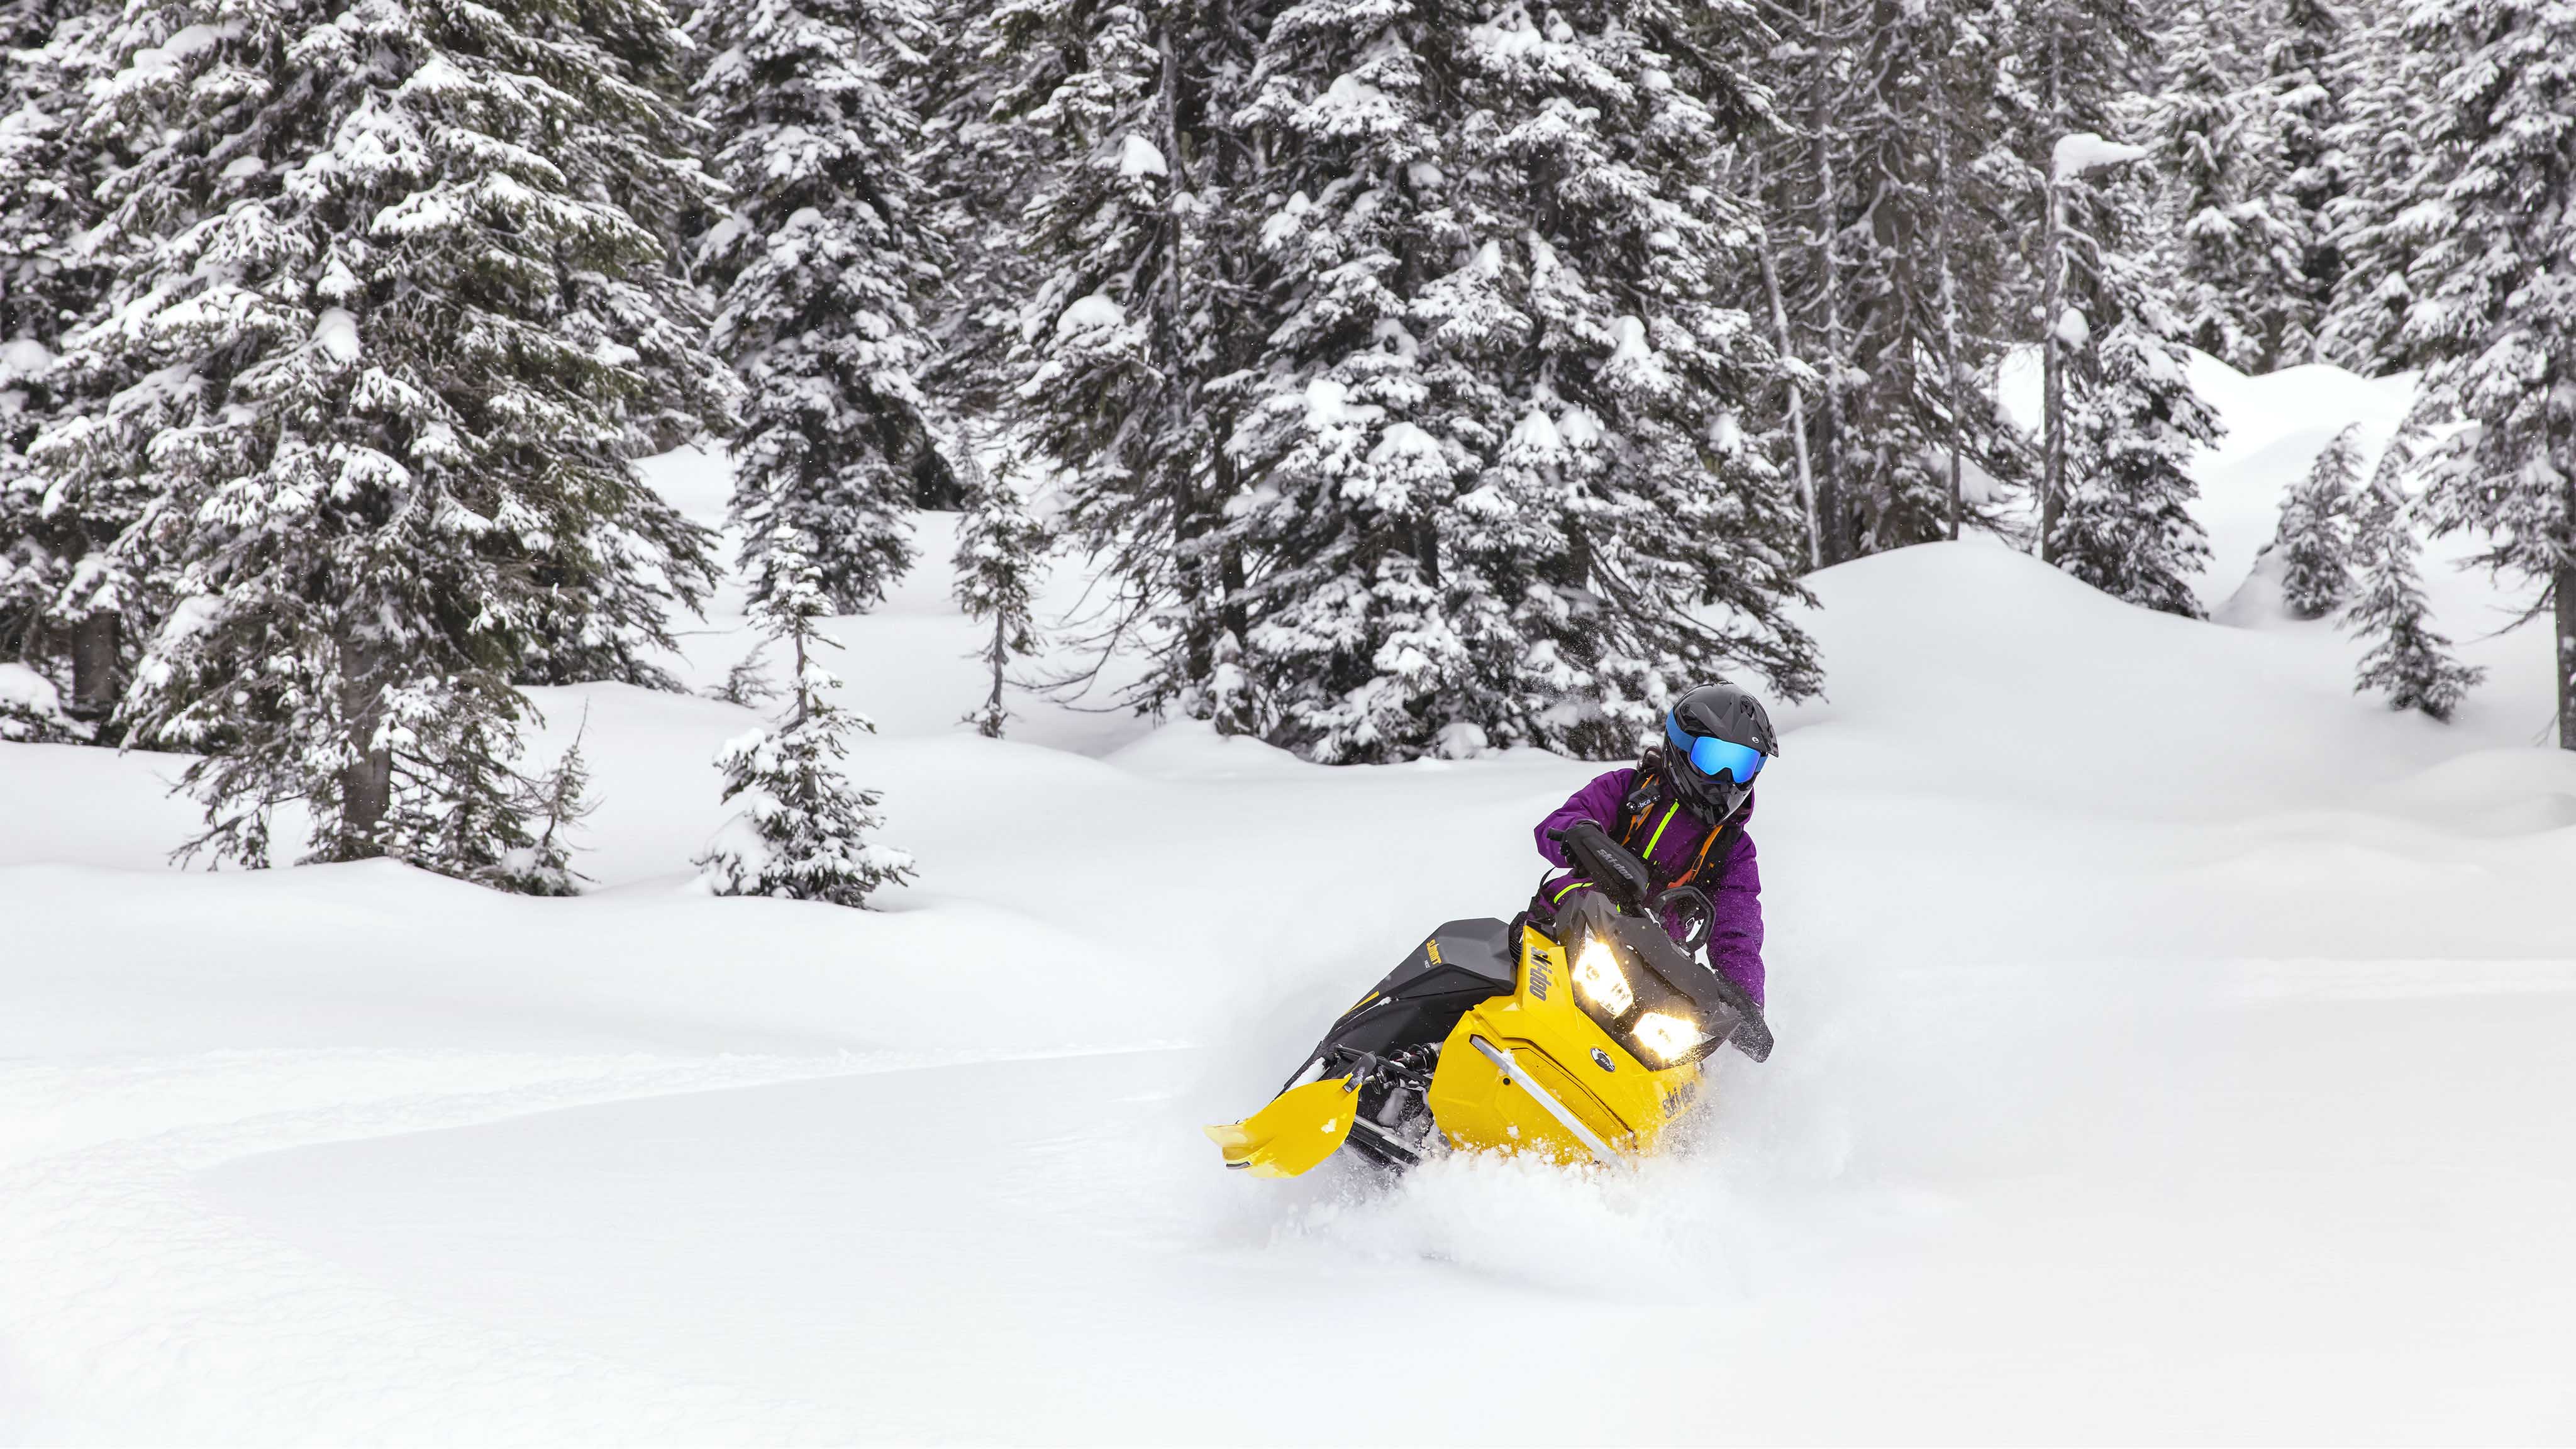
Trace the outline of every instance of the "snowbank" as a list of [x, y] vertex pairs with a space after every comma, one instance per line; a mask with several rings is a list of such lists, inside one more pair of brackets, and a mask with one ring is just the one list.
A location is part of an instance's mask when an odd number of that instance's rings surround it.
[[[2529, 629], [2473, 646], [2500, 673], [2447, 730], [2349, 694], [2352, 642], [2323, 624], [2231, 628], [2136, 612], [1990, 543], [1930, 546], [1830, 570], [1815, 581], [1831, 697], [1789, 710], [1761, 821], [1778, 1054], [1723, 1066], [1696, 1147], [1630, 1178], [1452, 1160], [1391, 1189], [1338, 1170], [1286, 1185], [1224, 1175], [1194, 1127], [1256, 1106], [1320, 1026], [1432, 922], [1513, 910], [1538, 873], [1528, 825], [1594, 768], [1532, 752], [1333, 771], [1197, 727], [1037, 703], [1005, 742], [972, 736], [976, 631], [946, 603], [950, 519], [921, 520], [922, 565], [872, 617], [837, 622], [850, 703], [881, 723], [855, 756], [923, 877], [876, 913], [705, 896], [685, 864], [724, 817], [709, 756], [753, 717], [716, 701], [605, 687], [538, 691], [549, 748], [586, 724], [601, 802], [579, 863], [600, 885], [573, 901], [507, 899], [387, 864], [209, 876], [163, 866], [194, 816], [162, 793], [171, 760], [60, 747], [0, 745], [0, 1427], [35, 1439], [1688, 1441], [1789, 1439], [2566, 1438], [2576, 1259], [2560, 1218], [2576, 1176], [2560, 1107], [2576, 1089], [2576, 927], [2557, 906], [2576, 855], [2576, 762], [2531, 743]], [[2203, 470], [2222, 601], [2250, 568], [2256, 520], [2334, 428], [2387, 413], [2394, 385], [2296, 373], [2210, 382], [2237, 431]], [[716, 681], [751, 645], [729, 592], [687, 639], [686, 678]], [[655, 478], [692, 517], [722, 518], [721, 462], [674, 455]], [[1443, 1355], [1427, 1381], [1371, 1359], [1372, 1338], [1523, 1346]], [[2511, 607], [2471, 576], [2443, 578], [2451, 627]]]

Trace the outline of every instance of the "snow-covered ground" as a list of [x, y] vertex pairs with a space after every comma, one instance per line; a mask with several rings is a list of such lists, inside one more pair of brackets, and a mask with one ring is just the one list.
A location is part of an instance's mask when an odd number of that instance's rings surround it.
[[[1252, 1109], [1332, 1012], [1439, 919], [1510, 912], [1538, 872], [1527, 825], [1589, 772], [1544, 754], [1330, 771], [1196, 728], [1038, 704], [1006, 743], [955, 726], [977, 699], [972, 628], [946, 605], [947, 521], [924, 522], [925, 563], [878, 615], [841, 623], [850, 699], [882, 726], [855, 754], [924, 875], [876, 912], [705, 897], [686, 865], [721, 818], [709, 755], [750, 716], [725, 704], [607, 687], [539, 692], [555, 747], [586, 719], [599, 796], [580, 900], [516, 900], [384, 864], [210, 876], [163, 865], [194, 818], [153, 756], [0, 744], [0, 1440], [764, 1441], [2564, 1440], [2576, 1434], [2576, 1136], [2564, 1124], [2576, 1090], [2576, 758], [2549, 749], [2546, 645], [2484, 581], [2431, 568], [2444, 624], [2494, 676], [2447, 729], [2350, 694], [2354, 641], [2239, 594], [2285, 482], [2346, 421], [2393, 422], [2405, 387], [2310, 369], [2253, 380], [2203, 368], [2236, 432], [2204, 469], [2220, 626], [2131, 611], [1990, 543], [1916, 548], [1818, 578], [1831, 698], [1792, 710], [1761, 818], [1778, 1054], [1762, 1068], [1729, 1058], [1698, 1143], [1631, 1179], [1455, 1159], [1387, 1190], [1335, 1171], [1286, 1185], [1227, 1176], [1195, 1127]], [[749, 647], [731, 597], [688, 642], [691, 677], [715, 680]], [[678, 456], [658, 476], [693, 513], [721, 513], [722, 467]]]

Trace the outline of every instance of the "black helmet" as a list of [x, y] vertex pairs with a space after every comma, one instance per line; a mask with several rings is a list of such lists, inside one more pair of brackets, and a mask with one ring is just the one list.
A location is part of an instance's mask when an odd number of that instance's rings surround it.
[[1665, 718], [1664, 772], [1676, 794], [1701, 817], [1714, 823], [1732, 815], [1743, 803], [1767, 757], [1778, 754], [1776, 738], [1762, 703], [1748, 692], [1724, 682], [1694, 687], [1677, 700]]

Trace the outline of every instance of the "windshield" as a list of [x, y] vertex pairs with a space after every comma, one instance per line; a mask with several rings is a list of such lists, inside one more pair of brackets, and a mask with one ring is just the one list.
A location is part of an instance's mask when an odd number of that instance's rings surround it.
[[1768, 1057], [1773, 1041], [1760, 1009], [1741, 988], [1671, 940], [1657, 921], [1620, 913], [1603, 895], [1588, 893], [1578, 900], [1565, 934], [1580, 1003], [1643, 1060], [1665, 1066], [1699, 1059], [1730, 1043], [1757, 1062]]

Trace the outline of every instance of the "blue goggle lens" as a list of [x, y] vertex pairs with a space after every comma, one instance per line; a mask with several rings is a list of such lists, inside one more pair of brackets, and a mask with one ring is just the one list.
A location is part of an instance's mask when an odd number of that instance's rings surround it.
[[1667, 715], [1667, 735], [1675, 746], [1685, 752], [1692, 765], [1702, 774], [1712, 777], [1727, 775], [1737, 784], [1749, 784], [1761, 770], [1766, 758], [1762, 752], [1751, 747], [1716, 738], [1691, 735], [1680, 727], [1676, 718]]

